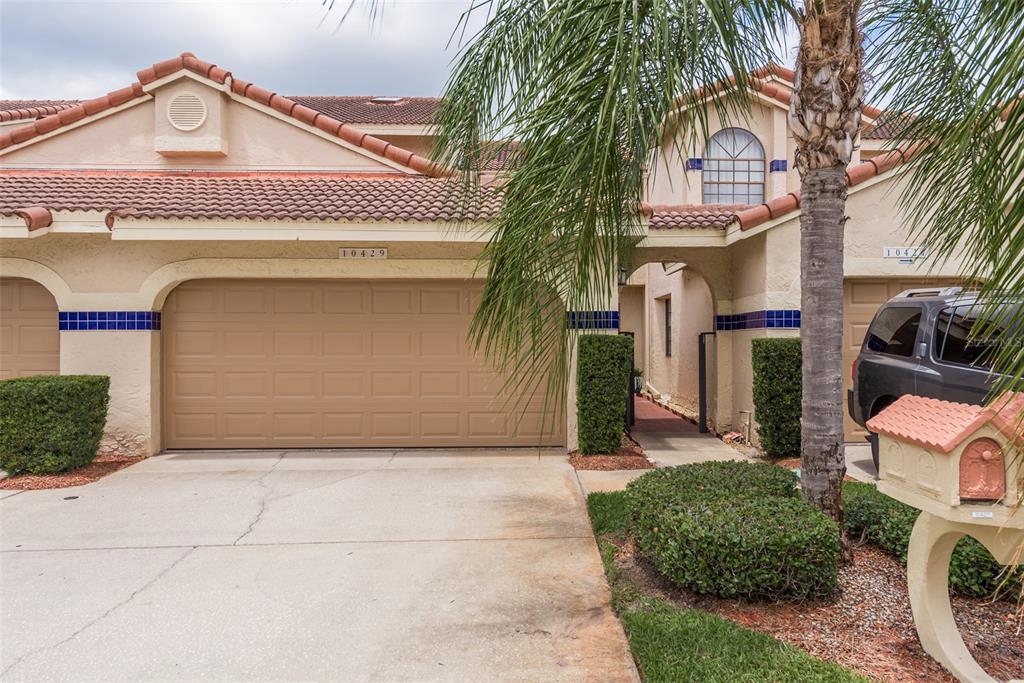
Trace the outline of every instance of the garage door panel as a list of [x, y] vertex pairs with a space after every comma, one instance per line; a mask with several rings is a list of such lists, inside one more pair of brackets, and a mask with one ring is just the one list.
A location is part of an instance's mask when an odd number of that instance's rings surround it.
[[323, 415], [323, 429], [322, 433], [325, 440], [339, 440], [343, 442], [363, 438], [367, 430], [366, 421], [366, 414], [362, 412], [328, 412]]
[[[469, 305], [475, 289], [460, 283], [374, 283], [239, 281], [184, 283], [170, 295], [164, 314], [166, 439], [169, 447], [389, 446], [535, 445], [539, 442], [540, 402], [528, 407], [535, 415], [515, 424], [505, 415], [506, 403], [499, 395], [505, 383], [466, 343], [472, 311]], [[209, 411], [216, 420], [175, 419], [174, 415], [195, 415]], [[547, 442], [561, 443], [564, 437], [547, 435]], [[246, 296], [246, 289], [259, 290], [259, 295]], [[190, 296], [193, 286], [202, 295]]]
[[374, 289], [372, 293], [372, 314], [408, 314], [413, 312], [413, 292], [408, 288], [403, 287], [399, 288], [385, 286]]
[[371, 355], [376, 358], [385, 357], [399, 357], [408, 358], [413, 356], [413, 335], [407, 332], [391, 331], [377, 332], [371, 334]]
[[1, 278], [0, 286], [0, 378], [6, 379], [41, 374], [59, 374], [60, 360], [60, 336], [56, 301], [46, 288], [34, 281], [17, 278]]
[[367, 382], [365, 374], [361, 372], [351, 372], [347, 371], [337, 372], [326, 371], [323, 375], [323, 397], [327, 399], [362, 398], [366, 397], [366, 390]]
[[419, 376], [420, 382], [420, 395], [424, 398], [455, 398], [460, 396], [462, 392], [462, 373], [456, 370], [442, 371], [421, 371]]

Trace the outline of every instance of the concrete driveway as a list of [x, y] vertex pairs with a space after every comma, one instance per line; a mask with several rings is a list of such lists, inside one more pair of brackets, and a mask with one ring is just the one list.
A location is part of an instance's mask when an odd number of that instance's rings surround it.
[[72, 489], [2, 493], [0, 561], [0, 678], [6, 681], [53, 680], [637, 681], [622, 629], [610, 609], [608, 591], [576, 478], [563, 457], [549, 451], [338, 451], [174, 453], [157, 456], [93, 484]]

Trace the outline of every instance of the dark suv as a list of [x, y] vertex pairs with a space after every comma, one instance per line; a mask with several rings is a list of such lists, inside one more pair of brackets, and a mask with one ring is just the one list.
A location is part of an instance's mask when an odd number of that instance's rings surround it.
[[[981, 309], [975, 292], [965, 291], [958, 287], [906, 290], [890, 300], [876, 313], [852, 369], [853, 389], [848, 392], [848, 409], [853, 420], [860, 426], [903, 394], [912, 394], [958, 402], [980, 404], [985, 401], [997, 376], [990, 372], [990, 346], [1006, 336], [1005, 330], [992, 328], [983, 340], [968, 340]], [[878, 466], [877, 438], [871, 434], [872, 454], [876, 470]], [[1018, 298], [1005, 305], [1017, 307], [1023, 304]]]

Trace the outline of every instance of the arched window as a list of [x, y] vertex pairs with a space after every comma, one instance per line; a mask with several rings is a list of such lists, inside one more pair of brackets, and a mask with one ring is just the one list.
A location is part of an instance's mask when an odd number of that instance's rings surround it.
[[716, 133], [708, 140], [702, 164], [703, 204], [761, 204], [764, 200], [765, 174], [765, 159], [763, 147], [754, 135], [747, 130], [736, 128], [726, 128]]

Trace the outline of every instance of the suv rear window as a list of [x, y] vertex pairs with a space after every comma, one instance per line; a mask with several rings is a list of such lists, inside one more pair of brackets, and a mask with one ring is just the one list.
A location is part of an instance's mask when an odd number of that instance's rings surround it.
[[977, 315], [981, 309], [968, 305], [944, 308], [938, 316], [934, 341], [934, 356], [943, 362], [971, 366], [986, 370], [992, 367], [993, 355], [990, 351], [994, 345], [998, 344], [1003, 333], [1002, 327], [992, 324], [984, 328], [984, 337], [970, 338], [975, 325], [979, 325]]
[[879, 312], [872, 323], [866, 338], [866, 348], [872, 351], [896, 356], [909, 357], [914, 354], [914, 347], [921, 318], [921, 309], [917, 307], [888, 307]]

